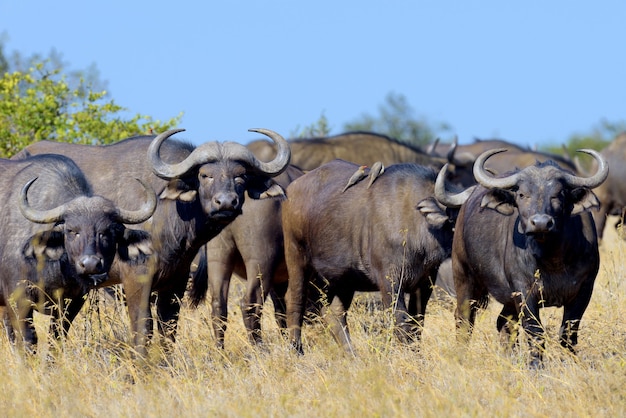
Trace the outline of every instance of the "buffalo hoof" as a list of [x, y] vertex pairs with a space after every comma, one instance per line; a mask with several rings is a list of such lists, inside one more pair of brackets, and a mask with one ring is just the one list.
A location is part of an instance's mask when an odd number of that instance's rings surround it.
[[537, 370], [541, 370], [544, 368], [544, 364], [541, 358], [533, 357], [529, 362], [529, 369], [537, 371]]
[[302, 356], [304, 355], [304, 353], [301, 342], [292, 342], [291, 345], [291, 349], [295, 351], [297, 355]]

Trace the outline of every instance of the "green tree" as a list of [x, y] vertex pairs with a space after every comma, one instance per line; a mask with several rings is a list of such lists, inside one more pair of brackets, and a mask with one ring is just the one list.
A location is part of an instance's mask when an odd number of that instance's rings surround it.
[[[30, 68], [43, 65], [42, 72], [50, 74], [60, 71], [71, 88], [83, 88], [88, 85], [92, 91], [102, 91], [107, 89], [107, 82], [101, 79], [95, 62], [85, 69], [77, 70], [69, 70], [69, 63], [64, 60], [62, 54], [55, 50], [54, 48], [45, 56], [39, 53], [35, 53], [29, 56], [24, 56], [18, 51], [13, 51], [8, 55], [4, 50], [4, 46], [9, 38], [5, 31], [5, 33], [0, 34], [0, 75], [5, 73], [14, 71], [27, 72]], [[105, 96], [109, 96], [108, 92]]]
[[322, 113], [319, 119], [314, 123], [304, 127], [304, 128], [297, 127], [294, 131], [290, 133], [289, 138], [312, 138], [328, 136], [330, 134], [331, 128], [326, 117], [324, 113]]
[[574, 152], [578, 149], [583, 148], [590, 148], [600, 150], [607, 146], [612, 142], [614, 138], [626, 130], [626, 121], [615, 122], [611, 122], [603, 118], [599, 123], [594, 126], [589, 133], [572, 135], [568, 141], [567, 147], [570, 152]]
[[162, 122], [145, 115], [126, 116], [129, 111], [108, 97], [108, 92], [103, 89], [97, 70], [93, 65], [86, 71], [67, 71], [59, 55], [54, 50], [46, 60], [36, 55], [28, 59], [23, 59], [16, 53], [8, 60], [5, 55], [2, 42], [0, 39], [0, 139], [0, 156], [7, 159], [32, 142], [45, 139], [50, 140], [96, 145], [111, 143], [127, 137], [143, 133], [163, 131], [179, 124], [182, 114]]
[[612, 142], [615, 137], [626, 131], [626, 121], [615, 122], [611, 122], [603, 118], [599, 123], [592, 127], [590, 131], [585, 133], [571, 135], [564, 145], [548, 145], [542, 148], [543, 150], [557, 154], [561, 154], [565, 152], [572, 158], [577, 160], [581, 164], [583, 169], [589, 169], [589, 165], [593, 163], [593, 159], [582, 155], [576, 152], [579, 149], [589, 149], [602, 150]]
[[4, 52], [4, 40], [5, 36], [4, 35], [0, 35], [0, 74], [4, 74], [5, 72], [9, 71], [9, 63]]
[[450, 130], [450, 126], [445, 123], [441, 123], [434, 127], [429, 124], [424, 118], [416, 118], [414, 109], [409, 105], [408, 101], [404, 95], [391, 92], [386, 96], [384, 104], [379, 106], [379, 115], [373, 115], [365, 113], [358, 118], [343, 125], [346, 131], [364, 130], [384, 134], [404, 142], [419, 146], [424, 146], [434, 141], [436, 134], [442, 132]]
[[603, 118], [598, 124], [591, 128], [590, 132], [571, 135], [566, 144], [566, 148], [570, 154], [574, 153], [577, 149], [588, 148], [599, 150], [604, 148], [617, 136], [626, 130], [626, 121], [616, 122], [611, 122]]

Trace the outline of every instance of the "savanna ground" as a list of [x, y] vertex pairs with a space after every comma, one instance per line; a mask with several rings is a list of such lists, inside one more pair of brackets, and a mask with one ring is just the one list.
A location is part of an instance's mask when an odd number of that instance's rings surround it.
[[[541, 315], [548, 335], [544, 369], [529, 371], [524, 350], [509, 353], [500, 348], [495, 326], [499, 305], [495, 302], [479, 317], [470, 345], [464, 350], [456, 345], [451, 301], [433, 301], [429, 305], [420, 349], [399, 345], [391, 335], [389, 312], [368, 312], [365, 303], [355, 304], [348, 317], [357, 358], [343, 353], [322, 325], [304, 327], [306, 355], [299, 357], [292, 353], [275, 325], [270, 302], [263, 320], [266, 345], [261, 349], [248, 345], [237, 304], [242, 286], [231, 290], [230, 319], [225, 351], [216, 350], [210, 324], [210, 307], [206, 303], [196, 310], [182, 309], [179, 338], [168, 355], [153, 346], [149, 365], [139, 365], [129, 358], [125, 344], [128, 328], [126, 310], [101, 295], [78, 319], [62, 349], [51, 362], [45, 338], [41, 338], [39, 354], [27, 359], [10, 346], [4, 334], [0, 339], [0, 354], [4, 365], [0, 370], [0, 414], [8, 417], [49, 415], [91, 417], [142, 417], [203, 416], [245, 417], [268, 416], [384, 416], [512, 416], [531, 417], [580, 416], [609, 417], [626, 416], [626, 246], [610, 228], [601, 249], [602, 262], [592, 301], [582, 321], [577, 358], [566, 353], [556, 341], [563, 309], [545, 308]], [[47, 317], [37, 316], [38, 335], [46, 335]]]

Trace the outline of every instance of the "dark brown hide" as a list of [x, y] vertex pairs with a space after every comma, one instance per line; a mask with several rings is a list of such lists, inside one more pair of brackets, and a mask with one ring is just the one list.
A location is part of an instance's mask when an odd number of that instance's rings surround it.
[[[38, 339], [33, 324], [33, 309], [52, 315], [52, 332], [57, 338], [67, 334], [72, 321], [84, 303], [84, 296], [91, 289], [106, 281], [115, 257], [123, 257], [129, 262], [136, 262], [145, 256], [140, 250], [149, 244], [146, 233], [125, 228], [122, 222], [130, 220], [120, 215], [129, 213], [120, 209], [108, 199], [94, 195], [84, 175], [71, 159], [58, 155], [40, 155], [17, 161], [0, 160], [3, 181], [0, 187], [0, 203], [3, 220], [0, 224], [0, 305], [5, 306], [5, 322], [10, 339], [16, 340], [15, 330], [29, 348], [34, 349]], [[137, 223], [146, 220], [156, 208], [156, 198], [153, 191], [149, 189], [148, 204], [141, 213], [130, 213]], [[138, 201], [146, 202], [145, 191]]]
[[175, 130], [156, 136], [145, 136], [130, 138], [111, 145], [92, 146], [41, 141], [26, 148], [22, 154], [53, 152], [70, 156], [84, 172], [92, 184], [95, 192], [110, 199], [124, 207], [138, 205], [138, 197], [143, 193], [134, 178], [140, 179], [152, 187], [160, 198], [152, 219], [138, 226], [152, 237], [152, 255], [143, 263], [128, 264], [116, 258], [105, 286], [122, 282], [128, 305], [133, 343], [139, 353], [145, 353], [146, 339], [152, 332], [153, 327], [149, 302], [151, 292], [155, 292], [159, 331], [172, 342], [175, 338], [180, 306], [188, 282], [191, 262], [200, 248], [240, 214], [246, 191], [249, 197], [262, 198], [283, 194], [283, 190], [271, 178], [281, 172], [288, 163], [289, 150], [285, 140], [270, 131], [258, 130], [280, 143], [281, 152], [277, 158], [267, 164], [272, 172], [262, 173], [263, 167], [243, 145], [234, 143], [209, 142], [196, 147], [188, 143], [166, 138], [179, 131]]
[[[287, 295], [287, 321], [293, 345], [301, 352], [301, 328], [307, 299], [306, 294], [309, 282], [321, 287], [328, 304], [322, 308], [323, 317], [330, 323], [334, 337], [348, 350], [352, 350], [346, 319], [346, 315], [355, 291], [381, 291], [384, 308], [393, 307], [396, 324], [396, 335], [405, 342], [418, 339], [423, 324], [425, 309], [439, 265], [449, 255], [453, 224], [448, 210], [433, 198], [435, 173], [432, 169], [412, 164], [390, 165], [368, 190], [366, 180], [358, 183], [341, 193], [346, 181], [358, 169], [357, 165], [339, 160], [335, 160], [307, 173], [290, 184], [287, 190], [288, 199], [284, 202], [282, 215], [285, 244], [285, 255], [289, 276], [289, 289]], [[404, 296], [409, 295], [408, 306]]]
[[[240, 304], [244, 322], [251, 343], [258, 344], [262, 342], [261, 331], [261, 315], [264, 302], [269, 294], [271, 295], [278, 324], [281, 328], [285, 328], [285, 316], [284, 297], [288, 279], [285, 265], [281, 214], [282, 196], [273, 199], [255, 200], [246, 200], [243, 206], [242, 214], [204, 247], [206, 268], [199, 268], [193, 280], [192, 294], [192, 303], [197, 304], [204, 298], [208, 286], [211, 296], [213, 326], [218, 347], [223, 348], [228, 314], [228, 297], [232, 273], [246, 281], [246, 289]], [[289, 166], [285, 172], [275, 178], [276, 182], [285, 188], [295, 179], [304, 173], [294, 166]]]
[[[466, 163], [457, 160], [454, 152], [441, 157], [430, 155], [420, 149], [384, 135], [367, 132], [349, 132], [334, 136], [304, 139], [289, 140], [292, 151], [291, 164], [295, 165], [305, 171], [311, 170], [335, 159], [339, 159], [370, 167], [376, 162], [380, 162], [386, 166], [401, 163], [414, 163], [439, 169], [447, 162], [451, 163], [449, 178], [452, 182], [466, 186], [474, 183], [471, 169], [474, 159]], [[263, 139], [249, 144], [247, 146], [262, 158], [271, 158], [275, 153], [271, 144]]]
[[588, 187], [603, 181], [607, 173], [606, 166], [590, 179], [576, 177], [553, 162], [539, 163], [503, 177], [493, 178], [483, 166], [486, 159], [501, 150], [491, 150], [479, 157], [474, 172], [482, 186], [477, 188], [462, 207], [457, 220], [452, 253], [452, 264], [457, 301], [456, 318], [459, 338], [466, 342], [473, 326], [478, 308], [485, 306], [490, 295], [504, 305], [496, 326], [507, 342], [514, 341], [515, 324], [520, 321], [531, 341], [531, 367], [540, 365], [544, 346], [543, 333], [539, 312], [541, 307], [564, 306], [564, 312], [560, 335], [561, 343], [572, 350], [576, 343], [580, 321], [589, 302], [599, 265], [599, 255], [594, 223], [588, 210], [598, 206], [597, 199]]
[[601, 151], [602, 156], [607, 160], [610, 170], [607, 180], [595, 189], [594, 192], [598, 197], [601, 203], [600, 210], [592, 213], [596, 224], [598, 235], [601, 240], [606, 223], [607, 216], [612, 215], [621, 217], [619, 221], [615, 226], [620, 225], [623, 221], [626, 209], [626, 133], [622, 133], [607, 147]]

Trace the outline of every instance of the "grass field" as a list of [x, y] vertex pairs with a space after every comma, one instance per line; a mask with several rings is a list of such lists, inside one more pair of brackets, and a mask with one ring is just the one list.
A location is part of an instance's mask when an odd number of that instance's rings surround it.
[[[500, 307], [495, 302], [479, 317], [470, 345], [465, 348], [456, 345], [452, 302], [444, 300], [429, 303], [422, 343], [415, 347], [402, 346], [392, 338], [389, 312], [370, 312], [358, 302], [348, 314], [357, 358], [343, 353], [322, 325], [304, 327], [305, 357], [292, 354], [273, 321], [270, 303], [263, 318], [265, 347], [256, 349], [247, 343], [237, 303], [242, 286], [231, 290], [230, 320], [224, 352], [214, 348], [208, 303], [195, 310], [183, 308], [178, 341], [168, 354], [153, 346], [148, 365], [130, 360], [125, 342], [128, 328], [126, 310], [100, 295], [88, 311], [78, 317], [67, 341], [52, 362], [43, 337], [38, 355], [27, 359], [10, 346], [4, 334], [0, 338], [0, 355], [5, 365], [0, 370], [0, 415], [10, 417], [55, 415], [85, 417], [151, 417], [194, 416], [253, 417], [260, 416], [329, 417], [468, 416], [570, 417], [577, 416], [610, 417], [626, 416], [626, 245], [610, 229], [601, 248], [602, 264], [591, 303], [582, 321], [577, 358], [570, 355], [558, 345], [557, 334], [563, 309], [548, 308], [541, 311], [548, 337], [544, 368], [538, 371], [528, 370], [525, 351], [507, 352], [500, 348], [494, 322]], [[46, 335], [47, 317], [37, 316], [38, 335]]]

